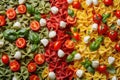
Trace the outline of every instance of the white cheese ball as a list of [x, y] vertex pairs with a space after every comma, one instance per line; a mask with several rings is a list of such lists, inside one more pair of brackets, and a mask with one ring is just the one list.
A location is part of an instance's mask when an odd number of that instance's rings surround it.
[[115, 75], [114, 77], [113, 75], [112, 80], [118, 80], [118, 79]]
[[57, 14], [59, 10], [56, 6], [52, 6], [54, 7], [51, 7], [51, 11], [53, 14]]
[[20, 4], [24, 4], [26, 0], [18, 0], [19, 5]]
[[60, 28], [66, 28], [67, 23], [63, 21], [60, 21]]
[[47, 46], [49, 42], [48, 39], [44, 39], [46, 38], [40, 40], [40, 42], [46, 47]]
[[51, 79], [49, 80], [54, 80], [55, 78], [56, 77], [54, 72], [49, 72], [48, 77]]
[[46, 26], [46, 22], [47, 24], [46, 19], [41, 18], [39, 22], [40, 22], [40, 26]]
[[20, 51], [16, 51], [14, 57], [14, 58], [18, 60], [21, 59], [21, 52]]
[[76, 73], [77, 77], [81, 78], [83, 76], [84, 72], [83, 70], [77, 70]]
[[99, 65], [99, 61], [92, 61], [92, 66], [93, 68], [97, 68]]
[[81, 58], [81, 57], [80, 53], [76, 53], [74, 57], [74, 60], [80, 60]]
[[21, 23], [19, 22], [15, 22], [13, 26], [16, 27], [21, 27]]
[[95, 23], [93, 24], [92, 25], [92, 30], [97, 30], [98, 29], [98, 25], [99, 24]]
[[84, 42], [87, 43], [89, 42], [90, 36], [85, 36], [84, 38]]
[[93, 1], [91, 0], [86, 0], [86, 3], [89, 7], [91, 5]]
[[50, 31], [49, 34], [49, 38], [54, 38], [56, 36], [56, 32], [54, 31]]
[[93, 0], [93, 3], [95, 6], [98, 5], [98, 0]]
[[65, 54], [63, 50], [59, 49], [58, 52], [58, 57], [62, 58], [62, 56], [63, 58]]
[[115, 58], [113, 57], [108, 57], [108, 62], [109, 64], [113, 64], [115, 60]]
[[12, 79], [13, 80], [17, 80], [17, 79], [14, 75]]
[[71, 4], [73, 1], [74, 0], [67, 0], [68, 4]]
[[0, 40], [0, 48], [4, 46], [4, 41]]
[[120, 19], [117, 20], [117, 25], [120, 26]]

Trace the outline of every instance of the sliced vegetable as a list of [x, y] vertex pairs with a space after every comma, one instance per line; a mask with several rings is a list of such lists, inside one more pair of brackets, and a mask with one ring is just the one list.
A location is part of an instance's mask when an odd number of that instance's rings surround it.
[[13, 8], [9, 8], [8, 10], [7, 8], [6, 14], [9, 19], [14, 19], [16, 17], [16, 13], [14, 9]]
[[107, 22], [107, 18], [109, 18], [111, 14], [109, 13], [107, 14], [103, 14], [102, 17], [102, 22], [105, 23]]
[[70, 16], [67, 16], [67, 23], [72, 25], [76, 23], [77, 20], [74, 16], [74, 18]]
[[69, 49], [74, 49], [75, 45], [75, 41], [74, 43], [73, 41], [68, 39], [68, 40], [65, 41], [65, 47]]
[[115, 14], [116, 16], [116, 17], [120, 19], [120, 10], [116, 10]]
[[28, 72], [35, 72], [37, 67], [36, 68], [36, 64], [33, 62], [32, 62], [28, 64], [27, 69], [28, 67]]
[[119, 42], [115, 44], [115, 48], [119, 53], [120, 51], [120, 43]]
[[73, 38], [75, 38], [78, 42], [80, 40], [80, 36], [79, 33], [75, 32], [74, 34], [73, 32]]
[[74, 17], [74, 11], [72, 9], [68, 9], [68, 14], [72, 17]]
[[108, 26], [106, 24], [102, 24], [98, 26], [98, 34], [102, 34], [100, 35], [106, 34], [108, 30]]
[[10, 62], [10, 69], [15, 72], [20, 70], [20, 65], [18, 61], [14, 60]]
[[98, 24], [102, 21], [102, 16], [99, 14], [94, 14], [93, 17], [93, 21]]
[[116, 72], [115, 67], [113, 65], [109, 65], [107, 68], [107, 71], [112, 74], [115, 74]]
[[60, 48], [62, 45], [61, 41], [56, 41], [54, 44], [54, 50], [56, 50], [60, 49]]
[[37, 21], [32, 21], [30, 24], [30, 26], [31, 30], [35, 31], [39, 31], [40, 27], [40, 23]]
[[106, 6], [109, 6], [113, 4], [113, 0], [105, 0], [103, 1]]
[[21, 49], [26, 47], [26, 40], [23, 38], [18, 38], [16, 41], [16, 45], [18, 48], [22, 48]]
[[33, 14], [35, 13], [35, 9], [32, 5], [28, 4], [26, 4], [27, 10], [28, 13]]
[[4, 26], [6, 24], [5, 17], [1, 15], [0, 16], [0, 26]]
[[81, 8], [80, 2], [78, 1], [73, 1], [72, 5], [74, 7], [72, 8], [79, 9]]
[[106, 73], [107, 69], [107, 66], [105, 65], [99, 65], [97, 69], [100, 73]]
[[34, 59], [35, 63], [39, 65], [43, 64], [45, 60], [45, 56], [42, 54], [38, 54], [36, 55], [35, 55]]
[[77, 52], [75, 51], [73, 51], [69, 56], [68, 54], [66, 61], [68, 62], [72, 62], [74, 59], [74, 57]]
[[3, 54], [5, 55], [2, 55], [2, 61], [4, 64], [8, 64], [9, 62], [9, 58], [7, 54]]
[[19, 5], [17, 8], [18, 12], [22, 14], [26, 13], [26, 9], [27, 10], [25, 5]]
[[34, 74], [30, 76], [30, 80], [40, 80], [40, 78], [36, 75]]
[[118, 32], [114, 30], [112, 30], [108, 32], [108, 37], [112, 40], [110, 41], [115, 41], [118, 37]]

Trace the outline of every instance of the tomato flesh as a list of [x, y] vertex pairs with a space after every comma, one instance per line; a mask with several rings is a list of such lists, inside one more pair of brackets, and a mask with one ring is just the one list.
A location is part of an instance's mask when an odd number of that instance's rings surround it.
[[75, 45], [75, 43], [71, 40], [66, 40], [65, 43], [66, 48], [71, 49], [73, 49]]
[[73, 36], [77, 41], [80, 40], [80, 35], [76, 32], [77, 33], [73, 33]]
[[109, 6], [113, 4], [113, 0], [105, 0], [103, 1], [106, 6]]
[[30, 76], [30, 80], [40, 80], [38, 76], [34, 74]]
[[116, 10], [115, 14], [116, 16], [116, 17], [120, 19], [120, 10]]
[[54, 44], [54, 50], [56, 50], [60, 49], [61, 45], [61, 41], [56, 41]]
[[17, 9], [19, 13], [23, 14], [26, 13], [26, 6], [24, 5], [19, 5]]
[[97, 70], [101, 73], [106, 73], [107, 68], [106, 65], [101, 65], [99, 66], [98, 66]]
[[67, 23], [72, 25], [76, 23], [77, 19], [70, 16], [67, 16]]
[[26, 46], [26, 40], [23, 38], [18, 38], [16, 41], [16, 46], [19, 48], [25, 48]]
[[13, 8], [9, 8], [11, 9], [8, 9], [6, 13], [8, 18], [10, 19], [14, 19], [16, 17], [16, 13], [14, 9]]
[[73, 8], [80, 9], [81, 6], [79, 1], [74, 1], [72, 4]]
[[110, 31], [109, 33], [108, 31], [108, 37], [112, 40], [110, 41], [115, 41], [118, 37], [118, 32], [116, 31]]
[[36, 71], [36, 64], [32, 62], [28, 64], [28, 72], [32, 72], [31, 73]]
[[120, 43], [116, 43], [115, 48], [119, 53], [120, 51]]
[[40, 23], [37, 21], [32, 21], [30, 24], [30, 26], [31, 30], [35, 31], [39, 31], [40, 27]]
[[18, 61], [14, 60], [15, 61], [10, 62], [10, 69], [15, 72], [20, 70], [20, 65]]
[[6, 22], [5, 19], [5, 17], [0, 15], [0, 26], [4, 26]]
[[93, 21], [98, 24], [102, 21], [102, 16], [99, 14], [94, 14], [93, 17]]
[[45, 56], [42, 54], [37, 54], [36, 56], [35, 54], [34, 60], [36, 63], [36, 64], [40, 65], [44, 63], [45, 59]]
[[8, 64], [9, 63], [9, 59], [8, 55], [5, 55], [5, 53], [2, 57], [2, 61], [4, 64]]
[[98, 34], [102, 34], [101, 35], [105, 34], [108, 30], [108, 26], [105, 24], [100, 24], [102, 25], [98, 26]]

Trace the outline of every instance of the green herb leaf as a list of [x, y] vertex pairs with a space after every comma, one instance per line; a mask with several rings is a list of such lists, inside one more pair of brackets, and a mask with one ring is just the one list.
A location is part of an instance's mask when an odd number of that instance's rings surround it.
[[103, 14], [102, 17], [102, 22], [105, 23], [108, 21], [106, 19], [110, 17], [111, 14], [109, 13], [107, 14]]
[[87, 71], [94, 74], [95, 73], [95, 69], [90, 66], [87, 68]]
[[116, 72], [115, 67], [111, 65], [107, 67], [107, 71], [112, 74], [115, 74]]
[[72, 17], [74, 17], [74, 11], [70, 9], [68, 9], [68, 14]]

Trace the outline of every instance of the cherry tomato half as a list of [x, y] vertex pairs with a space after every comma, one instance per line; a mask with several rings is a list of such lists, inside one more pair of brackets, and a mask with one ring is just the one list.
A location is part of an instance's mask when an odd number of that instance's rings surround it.
[[36, 75], [34, 74], [30, 76], [30, 80], [40, 80], [40, 78]]
[[76, 23], [77, 19], [70, 16], [67, 16], [67, 23], [72, 25]]
[[32, 21], [30, 24], [30, 26], [31, 30], [35, 31], [39, 31], [40, 27], [40, 23], [37, 21]]
[[106, 65], [101, 65], [99, 66], [98, 66], [97, 70], [101, 73], [106, 73], [107, 69]]
[[6, 22], [5, 19], [5, 17], [0, 15], [0, 26], [4, 26]]
[[94, 14], [93, 17], [93, 21], [98, 24], [102, 21], [102, 16], [99, 14]]
[[120, 43], [116, 43], [115, 48], [116, 50], [120, 52]]
[[39, 65], [43, 64], [45, 60], [45, 56], [42, 54], [38, 54], [36, 55], [35, 55], [34, 59], [35, 63]]
[[106, 6], [109, 6], [113, 4], [113, 0], [105, 0], [103, 1]]
[[22, 14], [26, 13], [26, 6], [24, 5], [19, 5], [17, 8], [18, 12]]
[[10, 62], [10, 69], [15, 72], [20, 70], [20, 65], [18, 61], [14, 60]]
[[118, 32], [113, 30], [108, 32], [108, 37], [112, 40], [110, 41], [115, 41], [118, 37]]
[[16, 46], [19, 48], [25, 48], [26, 46], [26, 40], [23, 38], [18, 38], [16, 41]]
[[61, 45], [62, 45], [61, 42], [62, 41], [56, 41], [54, 44], [54, 50], [56, 50], [60, 49]]
[[28, 64], [27, 69], [28, 67], [28, 72], [35, 72], [36, 70], [36, 64], [33, 62], [32, 62]]
[[14, 9], [13, 8], [9, 8], [11, 9], [8, 9], [6, 13], [8, 18], [10, 19], [14, 19], [16, 17], [16, 13]]
[[80, 40], [80, 36], [79, 33], [75, 32], [74, 34], [73, 32], [73, 39], [74, 37], [77, 41]]
[[71, 40], [66, 40], [65, 43], [66, 48], [71, 49], [73, 49], [75, 47], [75, 43]]
[[116, 17], [120, 19], [120, 10], [116, 10], [115, 14], [116, 16]]
[[2, 57], [2, 61], [4, 64], [8, 64], [9, 63], [9, 59], [8, 55], [4, 54]]
[[80, 9], [81, 6], [79, 1], [74, 1], [72, 4], [73, 8]]
[[102, 24], [98, 26], [98, 34], [102, 34], [101, 35], [105, 34], [108, 30], [108, 26], [106, 24]]

